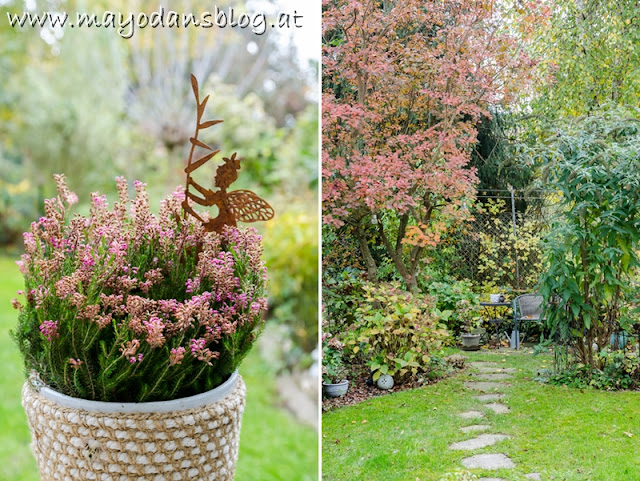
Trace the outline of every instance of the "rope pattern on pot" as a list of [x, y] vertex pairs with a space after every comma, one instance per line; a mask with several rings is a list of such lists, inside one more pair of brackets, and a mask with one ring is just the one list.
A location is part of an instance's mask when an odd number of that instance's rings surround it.
[[42, 481], [71, 481], [80, 480], [117, 481], [165, 481], [202, 480], [233, 481], [242, 415], [244, 410], [246, 387], [239, 375], [236, 385], [232, 393], [220, 401], [192, 409], [165, 413], [103, 413], [63, 407], [42, 396], [26, 381], [22, 390], [22, 403], [26, 412], [32, 435], [31, 447], [38, 464]]

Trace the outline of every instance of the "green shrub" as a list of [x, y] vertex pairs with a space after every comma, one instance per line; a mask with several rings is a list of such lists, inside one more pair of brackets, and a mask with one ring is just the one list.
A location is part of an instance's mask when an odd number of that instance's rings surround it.
[[633, 350], [626, 351], [612, 351], [605, 348], [598, 355], [598, 362], [603, 369], [593, 369], [583, 364], [578, 364], [567, 370], [552, 375], [549, 379], [549, 383], [556, 385], [565, 385], [576, 388], [592, 388], [608, 390], [637, 389], [640, 385], [640, 360], [637, 352]]
[[268, 286], [272, 318], [290, 327], [294, 343], [308, 354], [318, 345], [318, 238], [317, 217], [301, 210], [290, 210], [279, 214], [274, 220], [266, 224], [265, 259], [271, 273]]
[[398, 284], [381, 284], [377, 286], [369, 285], [365, 286], [365, 298], [356, 311], [357, 320], [354, 328], [347, 332], [345, 342], [352, 355], [361, 356], [372, 371], [374, 381], [384, 374], [391, 375], [399, 383], [428, 371], [432, 357], [441, 347], [449, 335], [445, 325], [441, 323], [433, 304], [433, 299], [428, 296], [401, 291]]
[[458, 303], [462, 300], [466, 301], [472, 306], [478, 306], [479, 302], [479, 296], [472, 291], [472, 286], [471, 282], [466, 280], [456, 281], [452, 281], [446, 282], [434, 282], [427, 286], [427, 292], [436, 299], [436, 306], [441, 312], [449, 311], [453, 312], [446, 321], [447, 328], [454, 336], [458, 336], [463, 329], [466, 319], [458, 312]]
[[576, 350], [579, 361], [592, 369], [601, 368], [601, 360], [595, 353], [608, 345], [612, 333], [617, 332], [625, 321], [625, 305], [629, 304], [633, 283], [632, 276], [639, 265], [638, 250], [640, 246], [640, 163], [638, 155], [640, 148], [640, 122], [621, 113], [612, 112], [564, 123], [558, 127], [551, 138], [539, 146], [537, 155], [544, 160], [546, 177], [549, 187], [560, 194], [560, 204], [549, 235], [545, 239], [544, 245], [548, 267], [541, 281], [541, 292], [549, 306], [546, 317], [553, 333]]
[[323, 273], [323, 303], [325, 311], [325, 318], [330, 320], [326, 328], [333, 332], [338, 332], [347, 327], [353, 325], [356, 321], [356, 316], [355, 311], [364, 299], [364, 287], [366, 283], [360, 270], [351, 268], [347, 268], [334, 275], [327, 273]]
[[322, 339], [323, 352], [322, 353], [322, 377], [324, 382], [328, 384], [335, 384], [345, 379], [346, 369], [343, 360], [343, 356], [344, 344], [336, 337], [329, 333], [324, 333]]

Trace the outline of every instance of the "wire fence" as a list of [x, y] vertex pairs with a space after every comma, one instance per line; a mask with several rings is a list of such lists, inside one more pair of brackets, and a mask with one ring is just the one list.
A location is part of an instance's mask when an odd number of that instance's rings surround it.
[[554, 210], [554, 203], [541, 191], [527, 193], [509, 190], [480, 191], [475, 204], [471, 209], [471, 218], [450, 235], [442, 247], [442, 255], [446, 256], [449, 273], [458, 279], [468, 279], [478, 285], [492, 285], [498, 287], [509, 287], [515, 292], [531, 291], [538, 282], [543, 266], [541, 242], [548, 230]]

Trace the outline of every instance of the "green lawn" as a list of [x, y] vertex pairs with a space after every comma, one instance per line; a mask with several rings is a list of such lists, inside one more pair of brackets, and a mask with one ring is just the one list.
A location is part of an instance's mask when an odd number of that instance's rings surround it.
[[[236, 474], [236, 481], [318, 480], [318, 447], [317, 432], [313, 429], [299, 424], [286, 412], [279, 409], [276, 405], [274, 374], [258, 355], [255, 349], [240, 368], [247, 385], [247, 402], [242, 424], [240, 453]], [[0, 378], [0, 481], [35, 481], [39, 479], [35, 463], [28, 446], [30, 440], [25, 416], [20, 403], [20, 390], [24, 379], [18, 352], [8, 333], [16, 321], [16, 313], [8, 302], [22, 286], [21, 276], [12, 260], [2, 256], [0, 260], [0, 362], [3, 372]]]
[[[518, 369], [513, 385], [504, 391], [507, 395], [503, 402], [511, 407], [511, 413], [506, 415], [487, 414], [486, 419], [479, 422], [493, 425], [489, 432], [511, 435], [511, 439], [471, 453], [505, 453], [516, 463], [516, 469], [495, 471], [473, 470], [477, 476], [500, 477], [510, 481], [523, 480], [526, 473], [540, 472], [543, 480], [584, 481], [628, 481], [640, 479], [640, 392], [601, 392], [593, 390], [580, 390], [543, 385], [532, 380], [539, 367], [550, 365], [550, 356], [534, 356], [525, 352], [514, 354], [482, 352], [468, 355], [471, 360], [495, 361]], [[471, 409], [482, 410], [480, 401], [472, 399], [473, 394], [462, 385], [469, 377], [467, 372], [431, 386], [372, 399], [361, 404], [332, 411], [323, 416], [323, 480], [400, 480], [439, 481], [444, 474], [462, 470], [461, 459], [471, 454], [467, 452], [448, 450], [449, 444], [474, 437], [459, 431], [460, 427], [478, 422], [459, 418], [456, 414]]]

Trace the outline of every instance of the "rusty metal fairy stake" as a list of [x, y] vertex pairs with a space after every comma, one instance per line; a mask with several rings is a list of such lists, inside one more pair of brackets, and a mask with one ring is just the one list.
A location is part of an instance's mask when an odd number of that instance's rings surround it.
[[[217, 168], [215, 178], [215, 186], [219, 190], [213, 191], [203, 187], [193, 180], [191, 173], [202, 166], [219, 152], [198, 139], [200, 131], [222, 122], [222, 120], [201, 121], [209, 95], [200, 102], [198, 82], [194, 75], [190, 75], [197, 106], [197, 117], [195, 135], [190, 138], [191, 148], [185, 173], [187, 174], [185, 192], [185, 198], [182, 204], [185, 218], [187, 213], [198, 219], [209, 232], [221, 232], [225, 225], [236, 226], [238, 221], [244, 222], [269, 221], [274, 215], [273, 208], [263, 199], [251, 191], [241, 190], [227, 191], [231, 184], [237, 180], [241, 159], [237, 157], [235, 152], [230, 158], [223, 157], [224, 164]], [[214, 218], [206, 221], [192, 209], [189, 199], [202, 206], [216, 206], [219, 214]], [[209, 152], [197, 160], [193, 159], [196, 146]], [[191, 186], [204, 197], [200, 197], [189, 191]]]

